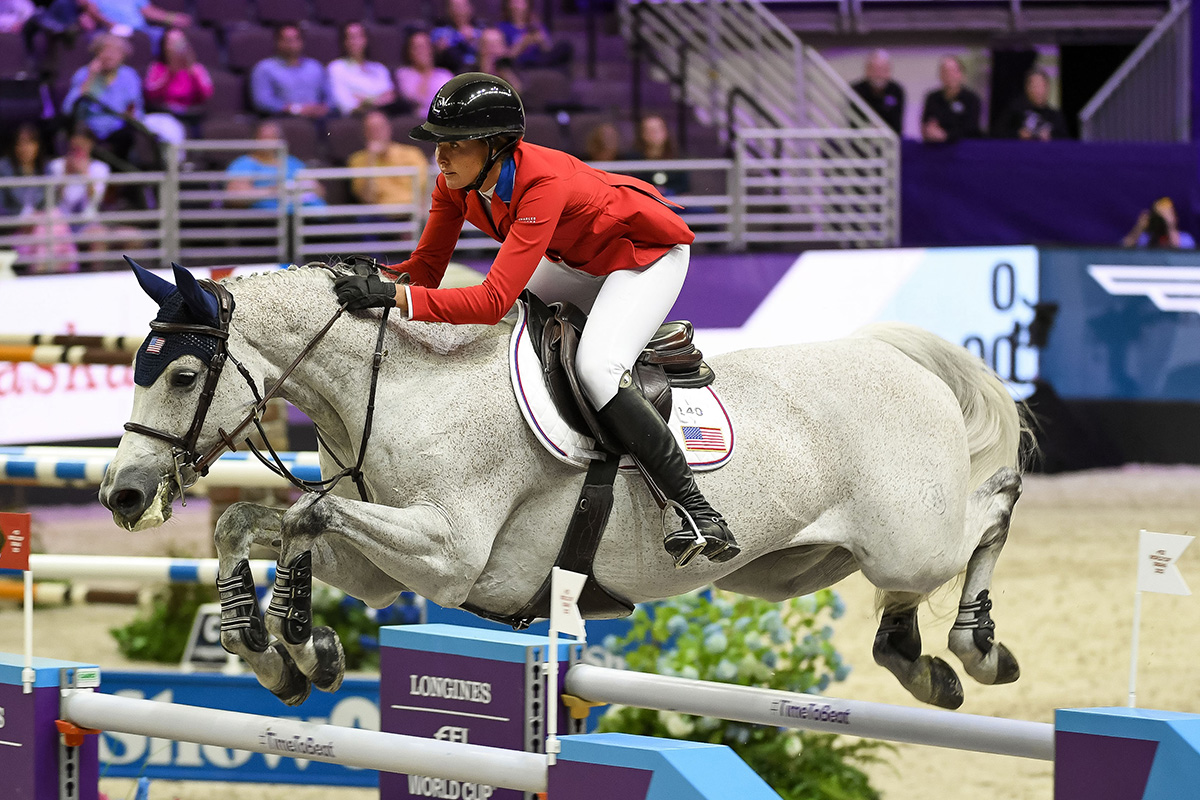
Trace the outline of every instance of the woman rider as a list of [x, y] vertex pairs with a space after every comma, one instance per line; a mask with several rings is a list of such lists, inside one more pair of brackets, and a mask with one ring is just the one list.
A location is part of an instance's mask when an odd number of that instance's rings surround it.
[[[438, 91], [431, 104], [426, 122], [409, 132], [412, 139], [436, 142], [437, 178], [428, 222], [410, 259], [387, 270], [410, 275], [411, 284], [396, 284], [373, 275], [343, 277], [335, 284], [339, 300], [354, 309], [395, 305], [406, 319], [464, 324], [495, 324], [503, 318], [526, 287], [546, 302], [569, 301], [590, 314], [577, 348], [577, 368], [584, 393], [598, 411], [599, 419], [642, 465], [661, 491], [688, 513], [706, 542], [702, 553], [713, 561], [727, 561], [741, 551], [723, 518], [705, 500], [669, 427], [627, 377], [634, 363], [673, 306], [686, 276], [693, 233], [654, 187], [642, 181], [597, 170], [564, 153], [522, 141], [526, 123], [521, 99], [509, 83], [490, 74], [468, 73], [453, 78]], [[466, 220], [502, 244], [483, 284], [462, 288], [438, 288]], [[664, 546], [677, 562], [686, 561], [695, 536], [681, 511], [684, 528], [665, 537]]]

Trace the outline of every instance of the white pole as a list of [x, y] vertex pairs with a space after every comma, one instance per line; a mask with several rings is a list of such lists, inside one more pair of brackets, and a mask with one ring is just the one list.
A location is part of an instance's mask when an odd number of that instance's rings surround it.
[[548, 765], [553, 766], [556, 762], [556, 755], [561, 752], [561, 746], [557, 734], [557, 721], [559, 704], [557, 691], [559, 670], [558, 657], [558, 632], [552, 616], [549, 626], [547, 676], [547, 686], [545, 694], [546, 724], [547, 737], [545, 746]]
[[1142, 594], [1140, 590], [1135, 592], [1133, 619], [1128, 697], [1128, 706], [1132, 708], [1136, 707], [1136, 687], [1139, 641], [1140, 620], [1142, 605]]
[[33, 661], [33, 581], [31, 569], [26, 569], [23, 574], [24, 586], [23, 608], [24, 622], [24, 659], [25, 665], [22, 673], [23, 693], [27, 694], [32, 693], [36, 675], [32, 665]]
[[1054, 725], [1045, 723], [990, 717], [926, 708], [917, 708], [793, 693], [576, 664], [567, 672], [566, 692], [586, 700], [712, 717], [755, 724], [801, 729], [1054, 761]]
[[83, 727], [340, 764], [347, 766], [469, 782], [532, 792], [546, 792], [548, 779], [546, 757], [540, 754], [337, 726], [96, 693], [89, 690], [65, 690], [59, 707], [63, 718]]

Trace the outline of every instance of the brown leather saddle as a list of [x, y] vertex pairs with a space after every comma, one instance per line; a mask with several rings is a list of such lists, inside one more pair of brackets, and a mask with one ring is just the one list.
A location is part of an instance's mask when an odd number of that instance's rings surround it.
[[[561, 416], [575, 431], [594, 438], [604, 457], [592, 460], [554, 565], [588, 576], [577, 604], [584, 617], [594, 619], [617, 618], [631, 615], [635, 606], [601, 586], [593, 574], [594, 557], [605, 528], [613, 502], [613, 485], [623, 449], [603, 428], [582, 391], [575, 369], [575, 354], [586, 319], [582, 311], [567, 302], [548, 305], [527, 290], [520, 297], [527, 310], [526, 331], [541, 362], [545, 382]], [[631, 377], [666, 421], [671, 418], [671, 387], [690, 388], [708, 386], [715, 376], [692, 341], [693, 328], [689, 322], [669, 322], [661, 326], [636, 363]], [[550, 604], [550, 581], [549, 576], [522, 609], [511, 615], [496, 615], [467, 603], [463, 608], [477, 615], [523, 629], [536, 619], [548, 617]]]

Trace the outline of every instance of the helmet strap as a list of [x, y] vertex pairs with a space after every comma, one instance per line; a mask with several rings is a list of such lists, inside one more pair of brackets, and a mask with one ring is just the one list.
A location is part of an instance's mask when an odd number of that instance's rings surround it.
[[513, 151], [520, 140], [519, 137], [515, 137], [497, 149], [493, 150], [492, 139], [496, 137], [489, 137], [487, 140], [489, 152], [482, 169], [472, 183], [465, 187], [465, 191], [479, 190], [486, 179], [491, 170], [499, 160]]

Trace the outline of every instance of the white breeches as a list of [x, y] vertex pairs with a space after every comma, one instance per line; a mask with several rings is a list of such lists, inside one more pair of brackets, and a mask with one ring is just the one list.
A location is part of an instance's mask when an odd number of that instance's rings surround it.
[[687, 245], [677, 245], [652, 264], [640, 269], [619, 270], [604, 277], [594, 276], [543, 258], [526, 287], [545, 302], [568, 301], [588, 313], [588, 321], [577, 350], [577, 369], [584, 392], [597, 409], [603, 408], [616, 394], [622, 375], [630, 370], [643, 349], [661, 325], [678, 297], [688, 270], [691, 248]]

